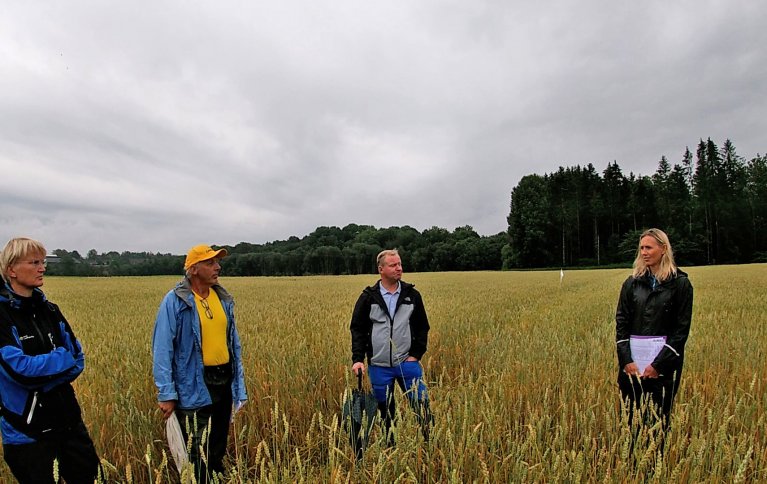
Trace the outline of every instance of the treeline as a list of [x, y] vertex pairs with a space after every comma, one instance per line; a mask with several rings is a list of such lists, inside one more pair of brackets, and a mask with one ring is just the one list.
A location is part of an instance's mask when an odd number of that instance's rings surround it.
[[[552, 174], [524, 176], [512, 191], [507, 233], [479, 236], [471, 226], [458, 227], [452, 231], [437, 227], [419, 231], [409, 226], [382, 228], [366, 225], [349, 224], [344, 227], [319, 227], [309, 235], [261, 244], [242, 243], [226, 247], [231, 255], [222, 261], [223, 274], [233, 276], [293, 276], [317, 274], [372, 274], [377, 272], [375, 257], [384, 248], [399, 248], [406, 272], [489, 270], [521, 268], [624, 265], [633, 259], [639, 233], [647, 227], [660, 227], [670, 235], [680, 265], [758, 262], [767, 262], [767, 156], [758, 155], [747, 162], [737, 154], [732, 141], [726, 140], [721, 148], [709, 139], [699, 141], [695, 155], [687, 147], [678, 163], [671, 164], [665, 156], [660, 159], [656, 172], [650, 176], [624, 175], [616, 162], [610, 163], [600, 176], [592, 164], [563, 168]], [[55, 250], [57, 257], [49, 261], [48, 274], [55, 275], [101, 276], [182, 274], [184, 255], [122, 252], [97, 253], [93, 248], [84, 258], [77, 251]]]
[[[452, 231], [434, 226], [421, 232], [409, 226], [378, 228], [368, 225], [349, 224], [344, 227], [320, 227], [302, 239], [294, 236], [286, 240], [262, 244], [240, 243], [234, 246], [216, 246], [226, 248], [230, 255], [222, 260], [222, 274], [229, 276], [292, 276], [318, 274], [377, 274], [376, 255], [385, 248], [399, 248], [405, 271], [416, 272], [483, 270], [501, 270], [502, 250], [508, 243], [508, 236], [504, 232], [491, 236], [481, 236], [470, 226], [459, 227]], [[60, 249], [53, 252], [59, 257], [48, 263], [48, 275], [102, 276], [182, 274], [184, 256], [168, 254], [113, 252], [100, 254], [91, 249], [84, 258], [77, 251], [69, 252]]]
[[47, 274], [52, 275], [81, 276], [113, 276], [162, 275], [183, 274], [183, 265], [185, 256], [159, 253], [141, 252], [120, 252], [112, 251], [100, 254], [94, 249], [90, 250], [85, 258], [76, 250], [70, 252], [63, 249], [53, 250], [54, 257], [48, 257]]
[[600, 177], [592, 165], [563, 168], [552, 174], [524, 176], [512, 192], [510, 212], [508, 217], [510, 245], [504, 252], [504, 268], [606, 265], [634, 260], [639, 231], [651, 227], [661, 228], [669, 234], [678, 262], [682, 265], [767, 262], [767, 156], [757, 156], [747, 162], [737, 154], [733, 143], [727, 139], [720, 149], [710, 138], [699, 143], [695, 155], [687, 148], [678, 163], [671, 165], [665, 156], [660, 159], [656, 172], [650, 176], [624, 175], [616, 162], [610, 163]]

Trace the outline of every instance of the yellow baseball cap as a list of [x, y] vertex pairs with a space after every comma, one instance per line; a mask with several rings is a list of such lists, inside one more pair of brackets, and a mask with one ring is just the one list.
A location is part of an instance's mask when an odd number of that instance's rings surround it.
[[228, 255], [228, 251], [225, 249], [213, 250], [210, 246], [202, 244], [204, 245], [198, 245], [191, 248], [187, 254], [184, 265], [184, 269], [186, 270], [193, 265], [199, 262], [211, 259], [211, 258], [224, 257]]

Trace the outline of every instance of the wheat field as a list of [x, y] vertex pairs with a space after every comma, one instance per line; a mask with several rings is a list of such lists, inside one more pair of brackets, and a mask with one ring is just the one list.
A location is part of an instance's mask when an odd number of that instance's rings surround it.
[[[353, 305], [363, 286], [374, 283], [375, 275], [284, 278], [221, 278], [221, 283], [235, 296], [238, 325], [242, 341], [249, 402], [235, 418], [230, 437], [228, 482], [767, 482], [767, 382], [765, 378], [767, 338], [767, 264], [736, 266], [686, 268], [695, 289], [694, 314], [683, 379], [663, 455], [652, 433], [643, 431], [633, 448], [616, 386], [617, 367], [614, 345], [614, 315], [619, 289], [629, 270], [566, 271], [560, 285], [560, 271], [404, 274], [403, 280], [414, 283], [423, 295], [431, 326], [429, 349], [422, 361], [436, 418], [430, 442], [424, 444], [413, 415], [401, 402], [396, 448], [386, 448], [376, 434], [362, 461], [356, 464], [339, 416], [345, 392], [351, 389], [349, 321]], [[86, 351], [86, 369], [75, 385], [85, 420], [104, 463], [107, 482], [175, 482], [180, 478], [165, 454], [164, 426], [157, 406], [151, 372], [151, 333], [160, 298], [178, 281], [173, 277], [109, 278], [52, 278], [47, 278], [44, 291], [65, 313]], [[13, 480], [4, 461], [0, 466], [0, 481]]]

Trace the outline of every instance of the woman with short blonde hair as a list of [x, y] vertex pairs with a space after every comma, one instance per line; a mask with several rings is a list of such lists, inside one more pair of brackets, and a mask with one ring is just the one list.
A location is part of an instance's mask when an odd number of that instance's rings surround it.
[[11, 282], [6, 274], [7, 269], [23, 258], [30, 256], [34, 256], [44, 264], [45, 262], [46, 250], [42, 243], [29, 238], [15, 238], [10, 240], [0, 254], [0, 272], [4, 281]]
[[3, 421], [0, 430], [2, 437], [4, 458], [13, 474], [19, 482], [54, 482], [54, 460], [58, 463], [58, 474], [67, 482], [94, 482], [99, 474], [100, 462], [93, 443], [82, 419], [80, 407], [71, 384], [84, 369], [84, 356], [81, 345], [58, 306], [47, 300], [40, 288], [43, 284], [46, 250], [40, 242], [27, 238], [14, 238], [7, 243], [0, 254], [0, 270], [4, 283], [0, 289], [0, 363], [4, 371], [0, 372], [0, 404]]

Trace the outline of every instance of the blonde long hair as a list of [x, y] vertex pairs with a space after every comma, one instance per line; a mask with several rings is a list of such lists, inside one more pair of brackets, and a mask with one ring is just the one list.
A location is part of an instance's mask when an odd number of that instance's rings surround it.
[[633, 264], [633, 277], [638, 279], [650, 271], [641, 256], [641, 240], [647, 236], [653, 237], [665, 250], [661, 258], [658, 271], [654, 276], [661, 282], [665, 281], [677, 273], [677, 267], [675, 263], [672, 247], [667, 234], [661, 230], [656, 228], [651, 228], [646, 230], [640, 235], [639, 240], [636, 257]]

